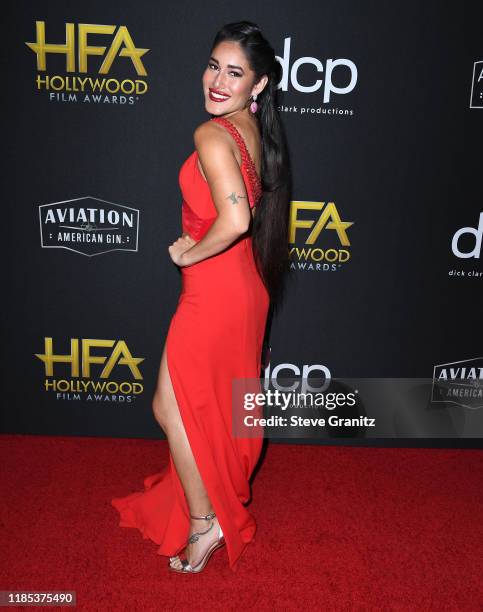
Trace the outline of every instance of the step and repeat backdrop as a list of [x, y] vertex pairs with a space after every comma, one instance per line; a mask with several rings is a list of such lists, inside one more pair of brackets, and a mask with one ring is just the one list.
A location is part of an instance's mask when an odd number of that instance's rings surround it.
[[[244, 19], [257, 23], [273, 46], [282, 67], [278, 106], [290, 147], [293, 178], [289, 242], [291, 277], [284, 307], [269, 322], [263, 376], [269, 382], [283, 376], [444, 379], [449, 393], [438, 409], [452, 415], [446, 444], [457, 444], [463, 422], [483, 406], [483, 353], [481, 344], [483, 207], [481, 197], [481, 142], [483, 119], [483, 51], [476, 8], [416, 2], [254, 2], [105, 2], [51, 1], [10, 3], [5, 33], [4, 89], [6, 150], [3, 205], [7, 263], [4, 267], [4, 385], [1, 431], [13, 433], [163, 437], [150, 409], [165, 337], [180, 294], [181, 276], [168, 255], [168, 247], [181, 233], [180, 165], [193, 150], [193, 130], [207, 119], [201, 82], [214, 35], [223, 24]], [[483, 433], [475, 430], [474, 445]]]

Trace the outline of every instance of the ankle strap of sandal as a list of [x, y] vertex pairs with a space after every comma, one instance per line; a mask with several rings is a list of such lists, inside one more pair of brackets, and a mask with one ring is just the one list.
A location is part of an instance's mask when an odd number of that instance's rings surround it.
[[195, 516], [190, 514], [190, 518], [202, 520], [209, 520], [213, 519], [216, 516], [215, 511], [204, 516]]

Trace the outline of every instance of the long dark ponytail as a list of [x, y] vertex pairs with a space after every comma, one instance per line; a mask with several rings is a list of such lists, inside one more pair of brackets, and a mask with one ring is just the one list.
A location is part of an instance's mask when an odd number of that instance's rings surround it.
[[286, 138], [277, 108], [277, 86], [281, 79], [281, 64], [276, 60], [274, 50], [265, 38], [256, 24], [246, 21], [226, 24], [216, 35], [211, 50], [224, 41], [233, 41], [239, 43], [246, 55], [249, 66], [255, 74], [255, 83], [264, 75], [268, 75], [268, 82], [257, 98], [258, 109], [256, 113], [262, 141], [262, 156], [261, 173], [263, 194], [254, 217], [251, 231], [254, 256], [257, 268], [270, 296], [272, 310], [275, 311], [281, 303], [284, 292], [286, 275], [289, 271], [288, 238], [289, 209], [291, 193], [291, 172]]

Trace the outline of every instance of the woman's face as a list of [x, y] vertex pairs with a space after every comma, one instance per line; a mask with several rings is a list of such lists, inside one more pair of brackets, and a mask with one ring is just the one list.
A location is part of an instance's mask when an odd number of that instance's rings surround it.
[[203, 74], [202, 82], [205, 99], [205, 107], [207, 112], [214, 115], [223, 115], [237, 111], [245, 107], [252, 93], [256, 93], [253, 86], [255, 75], [248, 65], [245, 55], [238, 43], [229, 41], [224, 41], [215, 47], [210, 58], [206, 69]]

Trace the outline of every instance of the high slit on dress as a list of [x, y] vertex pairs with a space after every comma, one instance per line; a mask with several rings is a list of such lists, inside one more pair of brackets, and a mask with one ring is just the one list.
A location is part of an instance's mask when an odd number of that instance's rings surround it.
[[[182, 267], [182, 288], [176, 310], [170, 322], [166, 340], [166, 356], [169, 374], [188, 440], [205, 487], [225, 537], [229, 566], [233, 569], [245, 548], [254, 538], [257, 523], [245, 506], [250, 499], [249, 479], [259, 458], [263, 441], [262, 437], [241, 438], [232, 436], [232, 380], [242, 378], [256, 379], [260, 377], [262, 346], [269, 304], [269, 296], [255, 265], [250, 234], [246, 234], [224, 251], [190, 266]], [[159, 472], [144, 479], [144, 490], [111, 501], [120, 513], [120, 526], [138, 528], [143, 536], [159, 544], [158, 555], [175, 556], [186, 546], [189, 527], [189, 509], [171, 454], [168, 464]], [[182, 165], [179, 174], [179, 183], [183, 197], [182, 212], [182, 229], [198, 241], [206, 234], [217, 215], [209, 187], [198, 166], [198, 157], [196, 149]], [[242, 160], [241, 169], [247, 192], [250, 208], [256, 206], [262, 195], [261, 183], [244, 141], [234, 124], [221, 116], [212, 119], [227, 129], [238, 144]]]

